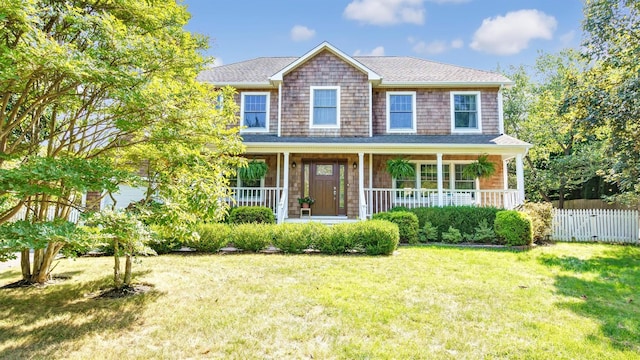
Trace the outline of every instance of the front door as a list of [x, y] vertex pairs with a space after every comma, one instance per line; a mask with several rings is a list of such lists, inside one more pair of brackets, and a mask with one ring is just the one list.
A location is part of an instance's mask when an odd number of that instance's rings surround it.
[[305, 163], [304, 180], [305, 187], [304, 192], [316, 200], [312, 207], [312, 215], [329, 216], [346, 215], [346, 190], [345, 186], [346, 170], [346, 163], [338, 161], [310, 161]]

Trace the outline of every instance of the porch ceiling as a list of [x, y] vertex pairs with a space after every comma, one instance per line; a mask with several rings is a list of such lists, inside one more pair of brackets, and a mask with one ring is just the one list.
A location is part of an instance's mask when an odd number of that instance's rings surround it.
[[243, 137], [247, 152], [252, 153], [262, 152], [331, 153], [360, 152], [378, 154], [433, 154], [437, 153], [456, 154], [483, 153], [504, 155], [517, 154], [525, 154], [532, 145], [506, 135], [378, 135], [371, 137], [279, 137], [269, 134], [252, 135], [244, 133]]

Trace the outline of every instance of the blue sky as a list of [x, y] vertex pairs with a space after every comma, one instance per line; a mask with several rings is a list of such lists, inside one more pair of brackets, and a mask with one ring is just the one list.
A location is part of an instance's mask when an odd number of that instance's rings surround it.
[[188, 30], [210, 36], [210, 48], [206, 54], [217, 58], [217, 64], [227, 64], [264, 56], [299, 56], [326, 40], [349, 55], [413, 56], [458, 65], [487, 70], [521, 64], [532, 65], [539, 51], [556, 52], [565, 47], [578, 47], [581, 40], [582, 0], [330, 0], [318, 1], [296, 0], [183, 0], [192, 15]]

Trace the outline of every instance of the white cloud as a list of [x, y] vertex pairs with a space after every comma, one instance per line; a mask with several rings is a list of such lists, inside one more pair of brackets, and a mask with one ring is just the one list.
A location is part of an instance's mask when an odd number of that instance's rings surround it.
[[314, 37], [316, 32], [312, 29], [309, 29], [308, 27], [300, 25], [296, 25], [291, 29], [290, 33], [291, 39], [294, 41], [305, 41], [310, 39]]
[[498, 55], [510, 55], [515, 54], [527, 48], [531, 40], [536, 39], [544, 39], [549, 40], [553, 38], [553, 33], [557, 26], [557, 22], [555, 18], [535, 9], [510, 12], [503, 16], [498, 16], [484, 19], [481, 26], [474, 32], [473, 40], [470, 46], [475, 50]]
[[574, 30], [572, 30], [564, 34], [559, 37], [561, 44], [565, 47], [570, 45], [574, 39], [576, 34]]
[[354, 56], [384, 56], [385, 52], [384, 48], [383, 46], [379, 46], [375, 48], [370, 52], [363, 52], [359, 49], [354, 52]]
[[348, 4], [343, 13], [344, 17], [364, 23], [376, 25], [391, 25], [401, 23], [410, 23], [420, 25], [424, 23], [425, 11], [423, 5], [424, 0], [354, 0]]
[[463, 47], [464, 45], [464, 41], [461, 39], [456, 39], [452, 41], [450, 45], [452, 49], [459, 49]]
[[450, 42], [439, 40], [434, 41], [427, 43], [423, 41], [416, 41], [414, 38], [410, 37], [408, 39], [409, 43], [414, 44], [412, 48], [413, 51], [420, 54], [426, 54], [431, 55], [443, 53], [451, 49], [458, 49], [464, 47], [464, 42], [460, 39], [456, 39]]

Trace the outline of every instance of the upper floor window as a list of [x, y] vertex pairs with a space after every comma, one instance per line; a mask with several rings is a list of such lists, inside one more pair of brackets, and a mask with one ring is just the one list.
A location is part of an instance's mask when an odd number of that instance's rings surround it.
[[243, 131], [248, 132], [266, 132], [269, 128], [269, 108], [270, 94], [267, 92], [242, 92], [242, 98], [241, 113], [242, 125], [246, 127]]
[[310, 128], [340, 128], [340, 87], [334, 86], [312, 86], [310, 90]]
[[465, 92], [451, 92], [451, 114], [452, 132], [482, 132], [481, 121], [481, 112], [480, 91], [467, 91]]
[[387, 92], [387, 132], [416, 132], [416, 113], [415, 92]]

